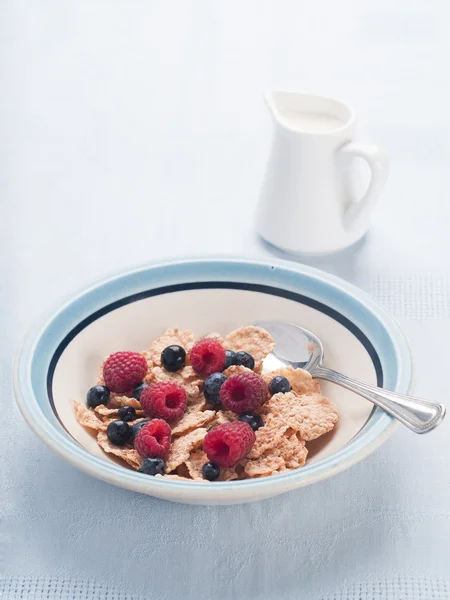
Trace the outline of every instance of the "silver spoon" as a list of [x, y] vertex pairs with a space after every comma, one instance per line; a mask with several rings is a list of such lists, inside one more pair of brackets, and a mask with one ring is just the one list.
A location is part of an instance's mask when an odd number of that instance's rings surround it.
[[443, 420], [447, 409], [441, 404], [396, 393], [361, 382], [322, 366], [324, 351], [321, 341], [313, 334], [307, 330], [292, 324], [273, 321], [259, 321], [254, 324], [264, 329], [271, 334], [276, 343], [275, 351], [265, 359], [264, 364], [265, 369], [273, 370], [280, 367], [280, 363], [286, 366], [290, 365], [294, 368], [302, 368], [310, 372], [313, 377], [330, 381], [358, 394], [384, 410], [416, 433], [426, 433], [437, 427]]

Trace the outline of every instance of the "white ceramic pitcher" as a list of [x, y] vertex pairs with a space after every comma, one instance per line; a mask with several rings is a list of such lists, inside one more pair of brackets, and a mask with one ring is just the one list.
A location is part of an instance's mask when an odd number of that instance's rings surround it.
[[[341, 250], [358, 241], [368, 231], [370, 214], [386, 182], [388, 171], [388, 162], [377, 146], [355, 141], [356, 117], [354, 112], [348, 105], [331, 98], [280, 91], [268, 91], [265, 96], [275, 124], [274, 138], [257, 212], [257, 229], [260, 235], [270, 243], [284, 251], [296, 254], [325, 254]], [[357, 197], [358, 166], [354, 158], [364, 158], [371, 169], [371, 178], [367, 189], [361, 198]]]

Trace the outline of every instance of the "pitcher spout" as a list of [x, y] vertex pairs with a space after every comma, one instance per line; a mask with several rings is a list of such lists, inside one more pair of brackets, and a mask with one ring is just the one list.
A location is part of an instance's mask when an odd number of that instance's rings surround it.
[[298, 125], [296, 117], [302, 110], [304, 104], [305, 96], [302, 94], [280, 90], [269, 90], [265, 92], [264, 97], [268, 108], [274, 122], [277, 126], [298, 134]]
[[285, 102], [283, 102], [283, 97], [286, 93], [279, 90], [267, 90], [264, 94], [264, 98], [269, 111], [275, 124], [282, 125], [283, 117], [283, 108], [285, 108]]

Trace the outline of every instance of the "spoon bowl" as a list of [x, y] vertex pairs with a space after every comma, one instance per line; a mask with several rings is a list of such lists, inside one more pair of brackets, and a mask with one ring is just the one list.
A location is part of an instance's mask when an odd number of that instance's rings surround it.
[[270, 333], [276, 343], [275, 350], [265, 360], [269, 362], [270, 368], [276, 359], [278, 366], [291, 366], [295, 369], [300, 368], [312, 372], [319, 366], [323, 359], [324, 355], [324, 351], [322, 343], [316, 336], [306, 329], [287, 323], [272, 321], [265, 321], [261, 320], [254, 323], [255, 325], [264, 329]]

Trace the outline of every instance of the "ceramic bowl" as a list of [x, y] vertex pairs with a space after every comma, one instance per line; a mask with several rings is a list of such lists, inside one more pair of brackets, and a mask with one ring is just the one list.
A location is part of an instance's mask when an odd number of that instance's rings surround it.
[[202, 504], [229, 504], [259, 500], [325, 479], [363, 459], [386, 439], [396, 425], [392, 418], [363, 399], [333, 384], [323, 383], [324, 393], [339, 407], [340, 419], [335, 431], [309, 444], [309, 456], [305, 467], [274, 476], [234, 482], [184, 482], [151, 477], [126, 468], [101, 450], [92, 436], [76, 422], [73, 407], [74, 400], [84, 401], [87, 389], [96, 381], [100, 363], [106, 355], [119, 350], [143, 350], [168, 327], [190, 328], [199, 336], [213, 331], [225, 334], [235, 328], [260, 319], [276, 319], [301, 325], [314, 332], [323, 341], [327, 366], [353, 377], [403, 393], [409, 392], [411, 377], [411, 358], [405, 338], [392, 318], [370, 297], [350, 284], [315, 269], [286, 262], [220, 258], [171, 261], [148, 265], [112, 276], [86, 288], [63, 303], [28, 335], [17, 364], [15, 386], [18, 404], [27, 422], [37, 435], [56, 452], [78, 468], [109, 483], [172, 501]]

